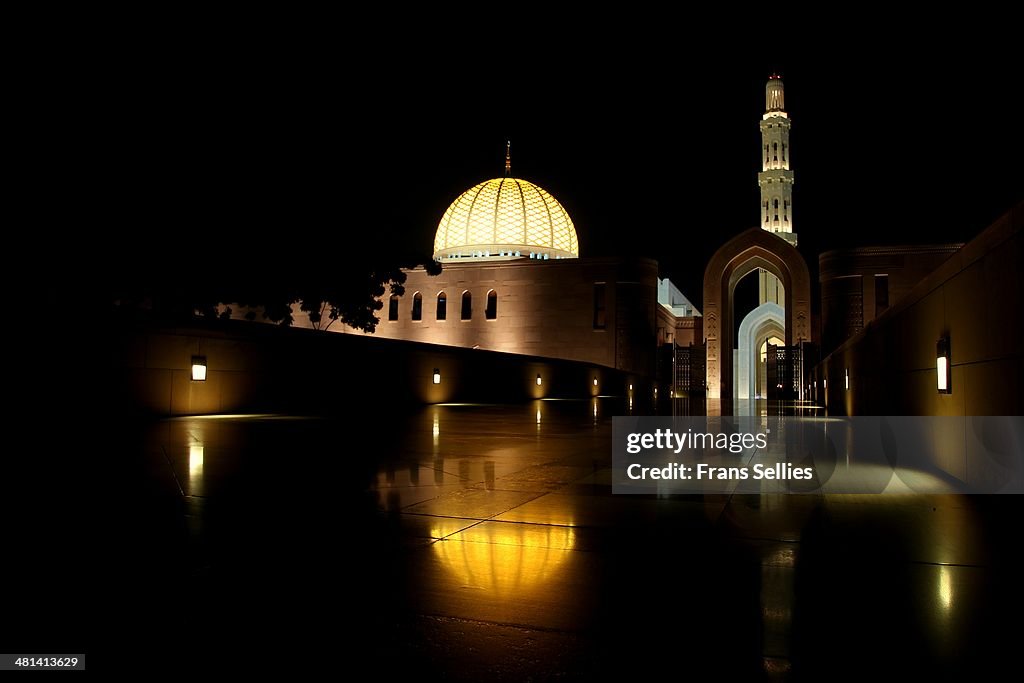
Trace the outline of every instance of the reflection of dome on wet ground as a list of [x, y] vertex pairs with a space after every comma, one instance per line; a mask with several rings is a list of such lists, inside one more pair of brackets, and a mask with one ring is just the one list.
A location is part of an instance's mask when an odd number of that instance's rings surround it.
[[[486, 523], [466, 537], [466, 532], [454, 535], [454, 539], [437, 541], [432, 547], [444, 566], [455, 575], [461, 585], [486, 590], [498, 596], [511, 596], [544, 587], [568, 558], [575, 544], [575, 531], [567, 526], [503, 523]], [[431, 531], [431, 536], [442, 536], [442, 529]]]

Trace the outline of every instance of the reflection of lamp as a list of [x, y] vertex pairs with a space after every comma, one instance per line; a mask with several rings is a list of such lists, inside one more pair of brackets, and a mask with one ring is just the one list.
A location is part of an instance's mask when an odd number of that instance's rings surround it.
[[192, 381], [206, 381], [207, 375], [207, 361], [205, 356], [193, 356], [191, 364], [191, 377]]
[[951, 393], [950, 370], [950, 345], [948, 336], [937, 340], [936, 349], [937, 392], [941, 393]]
[[199, 476], [201, 477], [204, 465], [204, 446], [200, 445], [190, 445], [189, 454], [189, 470], [190, 478], [193, 477]]
[[538, 373], [536, 377], [536, 383], [538, 386], [542, 385], [542, 378], [540, 374]]
[[202, 495], [202, 490], [204, 475], [204, 445], [189, 444], [189, 458], [188, 462], [189, 468], [188, 486], [190, 495]]
[[939, 566], [939, 573], [938, 597], [942, 606], [945, 610], [951, 610], [954, 598], [951, 571], [950, 566]]

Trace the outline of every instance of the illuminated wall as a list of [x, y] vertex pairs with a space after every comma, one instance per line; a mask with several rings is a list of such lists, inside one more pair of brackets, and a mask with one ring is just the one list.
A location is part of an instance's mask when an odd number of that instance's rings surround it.
[[[827, 409], [830, 414], [871, 415], [1024, 415], [1021, 382], [1024, 376], [1024, 240], [1021, 233], [1024, 222], [1024, 204], [1018, 205], [970, 242], [951, 255], [863, 329], [824, 358], [815, 371], [818, 392], [827, 380]], [[949, 340], [950, 393], [937, 391], [936, 350], [940, 337]]]
[[826, 353], [859, 332], [874, 319], [903, 298], [925, 277], [956, 252], [963, 244], [923, 245], [863, 247], [825, 252], [819, 256], [819, 280], [821, 284], [822, 310], [822, 346]]
[[[382, 319], [373, 336], [592, 363], [633, 373], [649, 374], [653, 373], [656, 339], [657, 263], [647, 259], [587, 258], [540, 261], [525, 259], [493, 262], [445, 263], [441, 275], [431, 276], [421, 269], [409, 270], [404, 294], [397, 302], [397, 320], [389, 320], [389, 300], [377, 315]], [[493, 320], [487, 316], [488, 294], [493, 291], [497, 300]], [[462, 300], [467, 291], [471, 299], [470, 319], [463, 319]], [[443, 292], [446, 298], [444, 320], [438, 318], [438, 295]], [[296, 309], [295, 326], [309, 327], [308, 317]], [[421, 298], [419, 319], [414, 319], [414, 302], [417, 292]], [[330, 330], [364, 335], [338, 324]], [[233, 306], [233, 317], [242, 318], [246, 312]]]
[[[588, 398], [599, 395], [627, 395], [629, 385], [640, 395], [646, 395], [651, 385], [644, 377], [592, 364], [481, 350], [256, 324], [243, 321], [197, 320], [188, 327], [167, 328], [148, 323], [123, 323], [108, 329], [110, 354], [102, 365], [101, 390], [96, 401], [107, 401], [115, 412], [170, 415], [256, 412], [327, 413], [350, 410], [354, 402], [389, 407], [423, 403], [462, 402], [515, 402], [546, 398]], [[206, 363], [206, 380], [192, 380], [191, 366], [196, 355]]]

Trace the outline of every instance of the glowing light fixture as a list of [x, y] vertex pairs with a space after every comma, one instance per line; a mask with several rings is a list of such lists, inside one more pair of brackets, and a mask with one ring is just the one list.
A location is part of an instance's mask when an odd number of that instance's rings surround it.
[[849, 370], [847, 367], [844, 371], [844, 376], [845, 390], [849, 390]]
[[937, 392], [941, 393], [951, 393], [950, 370], [950, 346], [948, 336], [937, 340], [936, 349]]
[[441, 376], [439, 368], [434, 368], [433, 373], [432, 380], [434, 385], [440, 384], [441, 380]]
[[598, 385], [598, 381], [597, 377], [594, 377], [593, 382], [593, 384], [596, 388]]
[[536, 379], [536, 384], [539, 386], [543, 385], [542, 384], [542, 378], [540, 374], [537, 374]]
[[629, 391], [633, 391], [633, 385], [631, 384], [629, 384]]
[[206, 381], [207, 377], [207, 361], [205, 356], [193, 356], [191, 364], [191, 377], [192, 381]]

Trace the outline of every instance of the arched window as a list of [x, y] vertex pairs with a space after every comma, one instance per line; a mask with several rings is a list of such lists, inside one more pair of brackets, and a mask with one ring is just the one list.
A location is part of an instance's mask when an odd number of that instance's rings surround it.
[[443, 291], [438, 294], [437, 299], [436, 316], [436, 320], [441, 321], [446, 320], [446, 314], [447, 310], [446, 301], [446, 295]]
[[422, 296], [420, 292], [416, 292], [413, 297], [412, 310], [412, 321], [422, 321]]
[[497, 296], [496, 291], [492, 289], [487, 293], [487, 301], [485, 311], [485, 318], [488, 320], [494, 320], [497, 316]]
[[773, 161], [778, 161], [778, 143], [773, 143]]
[[472, 294], [467, 290], [462, 294], [461, 311], [461, 320], [470, 320], [472, 317]]
[[774, 220], [777, 221], [779, 220], [778, 211], [779, 206], [778, 198], [774, 199]]
[[396, 295], [392, 295], [389, 300], [388, 319], [390, 321], [397, 321], [399, 315], [398, 311], [399, 301], [399, 297]]
[[786, 160], [786, 143], [783, 143], [782, 148], [782, 161], [785, 162]]

